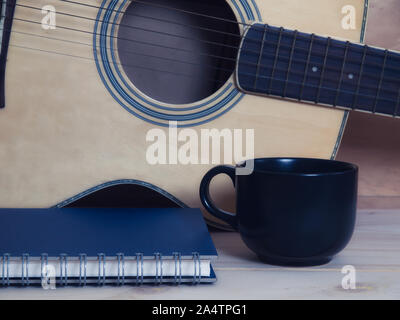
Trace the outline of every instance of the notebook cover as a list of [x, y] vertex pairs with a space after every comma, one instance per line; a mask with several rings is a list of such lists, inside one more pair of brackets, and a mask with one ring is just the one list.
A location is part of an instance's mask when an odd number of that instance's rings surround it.
[[95, 257], [100, 253], [106, 256], [114, 256], [120, 252], [127, 256], [133, 256], [141, 252], [144, 256], [154, 257], [154, 253], [159, 253], [164, 257], [172, 257], [174, 252], [178, 252], [183, 256], [192, 257], [194, 252], [199, 253], [200, 257], [210, 259], [218, 255], [212, 241], [200, 210], [187, 208], [146, 209], [130, 208], [113, 209], [107, 208], [69, 208], [57, 209], [0, 209], [0, 255], [8, 254], [12, 257], [27, 253], [32, 257], [47, 253], [49, 257], [65, 254], [69, 256], [77, 256], [82, 253]]

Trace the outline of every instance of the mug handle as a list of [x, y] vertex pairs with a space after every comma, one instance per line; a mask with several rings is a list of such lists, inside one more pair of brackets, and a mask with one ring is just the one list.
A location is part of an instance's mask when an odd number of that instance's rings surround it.
[[232, 166], [222, 165], [215, 167], [208, 171], [201, 181], [200, 188], [200, 198], [203, 205], [209, 212], [212, 215], [218, 218], [227, 223], [231, 226], [237, 231], [237, 219], [235, 214], [217, 208], [211, 199], [209, 187], [211, 181], [216, 175], [220, 174], [224, 174], [228, 175], [231, 179], [234, 186], [235, 186], [236, 168]]

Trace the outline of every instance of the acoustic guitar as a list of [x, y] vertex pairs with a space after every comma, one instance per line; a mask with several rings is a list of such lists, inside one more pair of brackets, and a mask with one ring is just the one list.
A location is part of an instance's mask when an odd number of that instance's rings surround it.
[[[219, 161], [181, 163], [168, 153], [166, 163], [149, 161], [147, 156], [155, 140], [155, 133], [165, 132], [165, 151], [177, 150], [185, 142], [171, 138], [171, 131], [183, 136], [195, 133], [200, 138], [205, 129], [221, 133], [225, 129], [245, 133], [252, 129], [254, 137], [254, 157], [290, 156], [295, 157], [334, 158], [339, 147], [349, 110], [355, 110], [395, 117], [400, 116], [400, 53], [362, 44], [367, 20], [368, 2], [363, 0], [34, 0], [3, 0], [1, 4], [0, 108], [0, 206], [5, 207], [42, 207], [76, 205], [131, 205], [135, 201], [143, 206], [161, 206], [155, 199], [164, 198], [174, 205], [201, 207], [198, 194], [201, 178], [214, 164], [226, 162], [222, 156]], [[217, 177], [211, 189], [217, 203], [228, 210], [232, 208], [233, 189], [227, 177]], [[140, 186], [142, 193], [136, 193], [128, 186]], [[211, 224], [224, 227], [220, 222], [213, 220], [206, 214]]]

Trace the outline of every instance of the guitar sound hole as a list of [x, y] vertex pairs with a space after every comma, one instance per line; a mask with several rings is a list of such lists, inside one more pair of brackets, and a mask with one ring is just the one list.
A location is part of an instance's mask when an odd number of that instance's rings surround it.
[[[240, 34], [238, 24], [234, 22], [236, 18], [231, 8], [225, 0], [143, 0], [139, 2], [132, 1], [122, 18], [118, 32], [118, 53], [122, 67], [130, 80], [136, 88], [148, 96], [158, 101], [174, 104], [184, 104], [199, 101], [210, 96], [222, 87], [234, 71], [237, 54], [237, 49], [240, 44]], [[191, 14], [187, 12], [193, 12], [198, 14]]]

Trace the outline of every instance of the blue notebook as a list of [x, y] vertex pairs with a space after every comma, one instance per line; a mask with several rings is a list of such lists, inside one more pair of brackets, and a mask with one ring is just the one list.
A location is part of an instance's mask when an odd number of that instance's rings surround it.
[[199, 209], [170, 208], [166, 209], [149, 209], [65, 208], [63, 209], [0, 209], [0, 285], [32, 285], [52, 282], [63, 285], [110, 284], [139, 284], [148, 282], [163, 283], [189, 283], [212, 282], [216, 279], [210, 262], [217, 257], [217, 253]]

